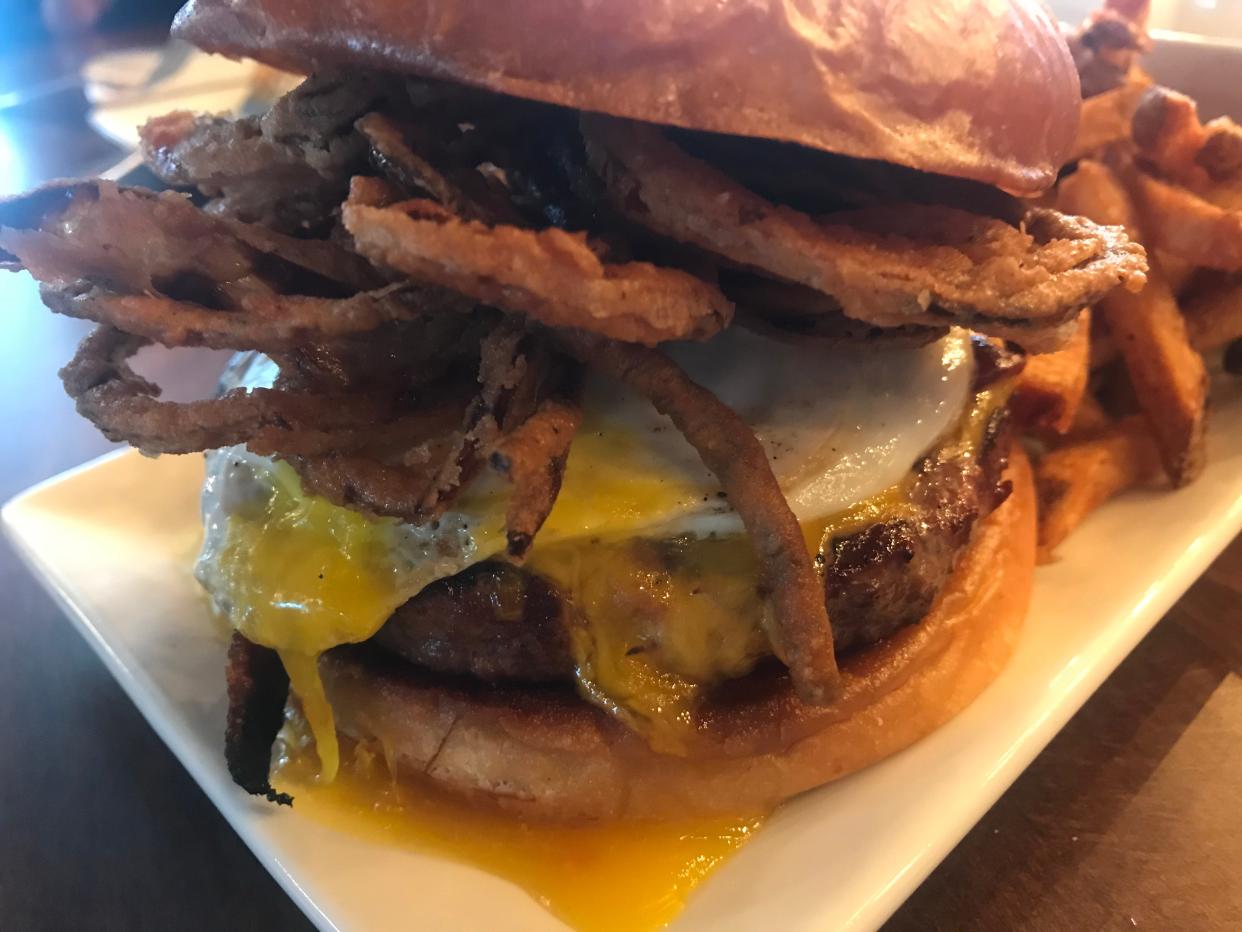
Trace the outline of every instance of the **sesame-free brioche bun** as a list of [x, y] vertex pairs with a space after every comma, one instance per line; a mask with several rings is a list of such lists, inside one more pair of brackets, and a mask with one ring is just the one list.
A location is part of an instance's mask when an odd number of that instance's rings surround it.
[[566, 691], [473, 686], [424, 675], [400, 661], [386, 662], [366, 648], [339, 648], [322, 657], [320, 667], [339, 730], [355, 739], [380, 745], [399, 779], [430, 782], [451, 792], [494, 804], [524, 817], [553, 820], [646, 819], [756, 811], [887, 757], [935, 730], [973, 701], [1009, 660], [1027, 610], [1034, 568], [1035, 501], [1029, 464], [1017, 448], [1007, 474], [1014, 486], [1009, 499], [978, 526], [970, 546], [926, 619], [843, 661], [844, 694], [828, 708], [801, 705], [783, 673], [740, 680], [701, 717], [696, 742], [685, 757], [663, 755], [602, 711]]
[[1039, 0], [835, 0], [798, 4], [780, 0], [450, 0], [349, 0], [190, 0], [175, 19], [174, 34], [211, 52], [250, 57], [297, 72], [338, 65], [361, 66], [447, 79], [519, 97], [685, 128], [786, 141], [853, 157], [875, 159], [991, 184], [1017, 194], [1033, 194], [1049, 186], [1068, 156], [1078, 123], [1080, 99], [1077, 73], [1055, 21]]

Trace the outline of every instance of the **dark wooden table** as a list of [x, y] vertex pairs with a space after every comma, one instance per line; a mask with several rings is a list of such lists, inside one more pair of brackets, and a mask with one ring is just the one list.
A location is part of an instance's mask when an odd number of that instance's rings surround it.
[[[1193, 588], [891, 921], [889, 930], [1242, 930], [1242, 538]], [[143, 720], [59, 611], [4, 544], [0, 544], [0, 929], [309, 929], [309, 924], [264, 871]], [[0, 275], [0, 499], [108, 449], [108, 443], [74, 413], [55, 376], [85, 327], [43, 311], [29, 278]], [[81, 96], [65, 95], [25, 111], [0, 113], [0, 190], [13, 191], [55, 176], [94, 172], [123, 154], [86, 129]], [[182, 395], [204, 390], [214, 376], [216, 359], [153, 352], [146, 369]], [[73, 67], [75, 51], [34, 51], [0, 61], [0, 92]]]

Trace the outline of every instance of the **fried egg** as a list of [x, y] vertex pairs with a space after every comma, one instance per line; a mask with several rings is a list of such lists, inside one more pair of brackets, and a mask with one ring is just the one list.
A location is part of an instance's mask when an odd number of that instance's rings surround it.
[[[504, 552], [505, 487], [491, 474], [480, 474], [458, 497], [453, 510], [424, 526], [374, 519], [302, 493], [298, 478], [290, 467], [234, 447], [209, 453], [202, 500], [206, 539], [196, 569], [216, 608], [248, 639], [278, 650], [316, 738], [323, 776], [329, 780], [338, 768], [334, 725], [317, 673], [317, 658], [324, 650], [371, 637], [400, 605], [433, 582]], [[804, 526], [826, 526], [834, 517], [883, 494], [901, 481], [913, 464], [957, 424], [970, 398], [973, 365], [968, 333], [957, 331], [924, 346], [792, 345], [734, 327], [706, 343], [676, 344], [664, 348], [695, 381], [712, 390], [753, 428], [796, 517]], [[630, 566], [608, 556], [609, 572], [582, 580], [582, 566], [596, 566], [627, 540], [737, 540], [744, 532], [740, 521], [714, 477], [670, 421], [622, 385], [592, 376], [584, 392], [584, 420], [570, 451], [559, 499], [532, 547], [529, 566], [568, 588], [584, 605], [602, 601], [598, 589], [625, 584]], [[601, 668], [601, 657], [629, 655], [601, 627], [577, 647], [583, 693], [591, 700], [645, 719], [683, 712], [687, 686], [714, 672], [744, 673], [759, 627], [737, 606], [756, 595], [726, 578], [715, 610], [697, 619], [682, 607], [678, 616], [685, 670], [664, 670], [653, 680], [646, 667], [623, 674]], [[272, 383], [276, 368], [262, 357], [253, 357], [239, 378], [249, 388]], [[705, 668], [694, 644], [712, 643], [720, 657]]]

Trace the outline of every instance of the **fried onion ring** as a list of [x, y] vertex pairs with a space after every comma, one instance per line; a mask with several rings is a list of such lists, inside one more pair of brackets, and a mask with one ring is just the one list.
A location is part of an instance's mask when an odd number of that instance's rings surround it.
[[655, 350], [601, 339], [581, 332], [570, 331], [560, 335], [569, 352], [583, 362], [625, 384], [646, 397], [659, 412], [669, 417], [719, 480], [744, 525], [757, 553], [764, 582], [770, 589], [775, 612], [766, 627], [775, 653], [788, 666], [794, 687], [805, 702], [821, 705], [829, 703], [841, 687], [822, 585], [818, 579], [799, 524], [773, 474], [767, 457], [755, 434], [735, 412], [706, 389], [692, 381], [670, 358]]
[[480, 301], [555, 327], [573, 327], [624, 340], [652, 345], [672, 339], [705, 339], [729, 324], [734, 306], [713, 286], [687, 273], [643, 263], [605, 264], [588, 248], [585, 236], [553, 228], [535, 231], [462, 220], [429, 200], [411, 200], [384, 209], [347, 202], [343, 209], [344, 223], [361, 252], [374, 261], [422, 281], [446, 287]]
[[210, 308], [230, 307], [247, 296], [275, 293], [341, 298], [388, 284], [365, 259], [330, 241], [295, 239], [258, 226], [203, 213], [182, 194], [119, 187], [110, 181], [56, 182], [16, 198], [0, 201], [0, 262], [9, 268], [25, 268], [40, 282], [64, 286], [82, 279], [107, 283], [110, 291], [133, 294], [160, 294], [177, 299], [187, 298]]
[[398, 416], [390, 400], [369, 396], [300, 394], [276, 389], [233, 390], [215, 399], [182, 403], [158, 401], [159, 388], [131, 371], [127, 359], [151, 341], [104, 325], [94, 330], [81, 344], [73, 360], [59, 373], [68, 394], [74, 399], [79, 413], [95, 424], [108, 439], [127, 442], [149, 455], [187, 453], [242, 443], [261, 455], [293, 452], [309, 454], [359, 446], [376, 432], [376, 424], [408, 434], [411, 427], [408, 419], [425, 419], [423, 412]]
[[384, 425], [386, 449], [363, 453], [344, 448], [327, 452], [321, 456], [286, 456], [302, 477], [306, 489], [344, 506], [422, 524], [442, 514], [462, 487], [488, 459], [494, 447], [531, 417], [545, 392], [549, 360], [541, 338], [527, 331], [524, 321], [506, 317], [482, 339], [477, 384], [469, 398], [448, 399], [440, 408], [427, 410], [427, 418], [409, 436], [408, 442], [392, 441], [390, 426]]
[[475, 303], [442, 289], [407, 282], [340, 299], [275, 294], [242, 297], [235, 309], [215, 310], [158, 295], [115, 294], [99, 287], [43, 287], [41, 294], [45, 305], [56, 313], [110, 325], [169, 347], [202, 347], [239, 350], [251, 349], [274, 355], [297, 346], [368, 332], [390, 322], [414, 320], [427, 313], [468, 313]]
[[1144, 250], [1122, 232], [1041, 208], [1029, 211], [1022, 231], [998, 220], [945, 207], [911, 204], [862, 209], [832, 215], [831, 222], [820, 222], [792, 208], [774, 205], [713, 168], [683, 152], [654, 126], [583, 114], [581, 122], [591, 164], [604, 179], [614, 206], [638, 223], [678, 240], [692, 243], [738, 263], [833, 295], [847, 315], [882, 326], [958, 323], [1032, 347], [1054, 346], [1073, 329], [1062, 328], [1078, 311], [1118, 285], [1141, 288], [1146, 268]]
[[[28, 269], [44, 284], [43, 300], [53, 311], [110, 325], [170, 346], [203, 346], [222, 349], [255, 349], [275, 356], [295, 348], [365, 333], [390, 323], [415, 321], [429, 314], [469, 314], [475, 302], [447, 290], [408, 282], [386, 286], [368, 262], [332, 243], [295, 240], [238, 222], [208, 217], [179, 195], [158, 195], [101, 183], [52, 186], [25, 198], [0, 204], [0, 220], [13, 224], [0, 230], [0, 243], [17, 265]], [[116, 228], [127, 234], [118, 243]]]

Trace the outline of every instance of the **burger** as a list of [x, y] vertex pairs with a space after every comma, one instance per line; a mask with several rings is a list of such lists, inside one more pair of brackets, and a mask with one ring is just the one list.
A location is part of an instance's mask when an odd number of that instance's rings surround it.
[[[532, 819], [579, 822], [755, 811], [867, 765], [920, 739], [969, 704], [1007, 662], [1027, 608], [1034, 560], [1034, 492], [1007, 402], [1026, 354], [1053, 351], [1072, 335], [1079, 311], [1116, 286], [1141, 287], [1146, 259], [1122, 231], [1036, 205], [1070, 152], [1080, 109], [1079, 77], [1054, 21], [1039, 2], [776, 3], [681, 0], [311, 4], [305, 0], [191, 0], [173, 32], [205, 49], [309, 75], [262, 116], [231, 119], [172, 112], [142, 129], [145, 159], [170, 190], [158, 193], [97, 181], [58, 183], [0, 204], [0, 264], [33, 273], [51, 310], [99, 322], [61, 375], [83, 416], [148, 454], [208, 452], [198, 577], [229, 628], [227, 762], [247, 791], [288, 803], [271, 781], [272, 746], [291, 708], [308, 723], [322, 781], [349, 764], [342, 743], [380, 746], [394, 776]], [[238, 350], [217, 398], [168, 402], [127, 361], [149, 342]]]

